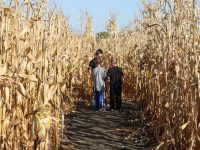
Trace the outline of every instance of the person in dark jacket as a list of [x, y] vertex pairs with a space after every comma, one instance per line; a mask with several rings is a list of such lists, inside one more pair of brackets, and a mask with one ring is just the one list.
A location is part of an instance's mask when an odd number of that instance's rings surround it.
[[115, 110], [113, 109], [119, 110], [121, 109], [122, 95], [122, 81], [123, 73], [122, 68], [117, 65], [117, 59], [113, 57], [111, 61], [111, 66], [108, 70], [107, 76], [110, 81], [110, 110]]

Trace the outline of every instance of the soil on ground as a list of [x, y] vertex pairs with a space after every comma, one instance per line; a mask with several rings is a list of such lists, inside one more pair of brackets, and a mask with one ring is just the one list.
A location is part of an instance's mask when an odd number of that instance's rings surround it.
[[149, 150], [154, 148], [156, 144], [156, 140], [153, 131], [149, 125], [148, 119], [142, 118], [142, 111], [138, 103], [123, 103], [121, 111], [94, 111], [92, 107], [84, 108], [78, 108], [77, 111], [74, 111], [67, 115], [65, 115], [65, 126], [63, 134], [61, 138], [61, 144], [60, 149], [67, 150]]

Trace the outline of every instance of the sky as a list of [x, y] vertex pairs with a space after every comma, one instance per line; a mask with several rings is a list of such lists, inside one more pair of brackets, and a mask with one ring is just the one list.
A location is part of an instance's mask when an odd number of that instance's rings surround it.
[[82, 14], [87, 11], [92, 17], [93, 19], [93, 29], [94, 33], [95, 33], [107, 30], [106, 29], [105, 27], [111, 13], [115, 15], [116, 15], [119, 26], [120, 27], [124, 27], [130, 23], [130, 21], [133, 21], [135, 17], [139, 15], [142, 8], [142, 5], [140, 0], [55, 0], [55, 1], [58, 6], [58, 7], [62, 9], [66, 16], [69, 16], [70, 23], [73, 30], [73, 31], [77, 32], [81, 32], [81, 24], [80, 17], [83, 16]]

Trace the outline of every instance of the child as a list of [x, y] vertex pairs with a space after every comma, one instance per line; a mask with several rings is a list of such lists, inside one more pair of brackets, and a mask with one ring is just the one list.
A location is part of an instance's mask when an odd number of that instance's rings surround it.
[[117, 64], [117, 60], [116, 58], [112, 58], [111, 63], [112, 65], [113, 66], [108, 69], [108, 73], [107, 75], [110, 80], [110, 110], [114, 110], [116, 107], [116, 110], [120, 110], [121, 108], [121, 103], [122, 87], [122, 79], [123, 73], [122, 68], [118, 67]]
[[95, 110], [105, 110], [105, 105], [104, 107], [105, 103], [104, 101], [105, 93], [105, 81], [104, 81], [106, 76], [106, 72], [104, 68], [103, 68], [101, 64], [102, 64], [102, 59], [98, 57], [97, 57], [96, 61], [97, 65], [93, 70], [92, 73], [94, 82], [95, 98]]

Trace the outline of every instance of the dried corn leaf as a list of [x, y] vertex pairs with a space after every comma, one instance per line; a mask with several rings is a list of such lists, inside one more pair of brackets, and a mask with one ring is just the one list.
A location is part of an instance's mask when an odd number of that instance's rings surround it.
[[156, 150], [159, 150], [161, 147], [162, 146], [164, 145], [164, 142], [161, 142], [156, 148]]
[[21, 95], [26, 96], [26, 91], [22, 83], [18, 82], [16, 82], [17, 88], [18, 91]]
[[0, 76], [5, 75], [6, 75], [7, 69], [7, 65], [5, 63], [4, 66], [0, 66]]
[[182, 130], [183, 130], [187, 127], [190, 122], [189, 120], [188, 122], [184, 124], [179, 128]]

